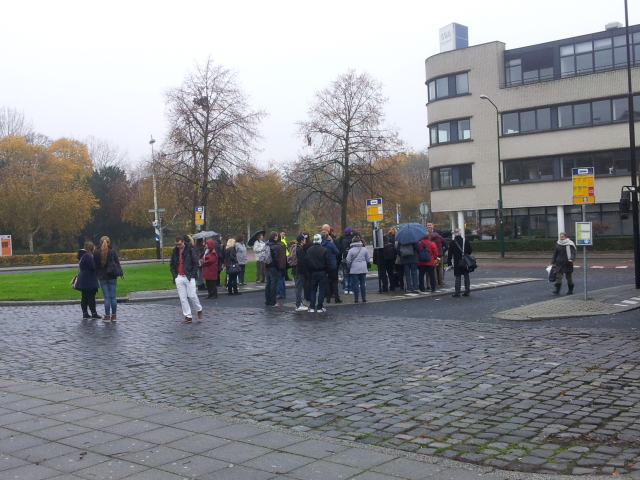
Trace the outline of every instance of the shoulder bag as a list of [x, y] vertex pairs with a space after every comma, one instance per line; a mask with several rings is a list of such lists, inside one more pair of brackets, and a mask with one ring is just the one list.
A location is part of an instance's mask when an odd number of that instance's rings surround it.
[[465, 238], [463, 241], [463, 246], [461, 250], [457, 242], [453, 241], [459, 250], [461, 251], [462, 255], [461, 259], [458, 265], [459, 270], [465, 272], [465, 271], [470, 273], [474, 271], [477, 267], [477, 263], [475, 258], [473, 255], [464, 253]]

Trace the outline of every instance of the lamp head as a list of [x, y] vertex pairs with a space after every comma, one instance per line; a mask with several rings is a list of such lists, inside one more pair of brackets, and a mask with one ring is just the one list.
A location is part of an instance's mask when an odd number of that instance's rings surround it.
[[156, 140], [151, 136], [151, 138], [149, 142], [149, 144], [153, 145], [154, 144]]
[[479, 98], [489, 100], [489, 98], [485, 95], [483, 94], [479, 96]]

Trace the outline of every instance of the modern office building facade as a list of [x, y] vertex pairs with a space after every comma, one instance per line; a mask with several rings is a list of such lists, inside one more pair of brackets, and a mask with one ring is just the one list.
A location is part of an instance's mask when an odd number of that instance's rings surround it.
[[[504, 43], [498, 41], [440, 53], [428, 58], [425, 63], [429, 103], [427, 107], [430, 143], [429, 156], [432, 183], [431, 208], [433, 212], [449, 212], [453, 226], [462, 227], [471, 214], [482, 224], [498, 223], [499, 180], [502, 181], [503, 211], [506, 230], [510, 237], [556, 237], [560, 230], [573, 234], [574, 222], [582, 220], [581, 207], [573, 204], [572, 171], [573, 167], [593, 167], [595, 172], [595, 204], [587, 204], [587, 221], [600, 222], [610, 225], [607, 235], [631, 234], [631, 220], [620, 221], [618, 204], [622, 185], [631, 185], [629, 139], [625, 28], [615, 27], [594, 33], [506, 51]], [[631, 54], [635, 120], [640, 120], [640, 25], [631, 26]], [[479, 96], [487, 96], [492, 103]]]

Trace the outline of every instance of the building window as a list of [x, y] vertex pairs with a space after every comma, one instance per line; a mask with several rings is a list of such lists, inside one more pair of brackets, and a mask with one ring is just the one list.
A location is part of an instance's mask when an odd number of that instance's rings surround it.
[[428, 88], [429, 102], [438, 99], [452, 97], [469, 93], [468, 74], [466, 72], [438, 78], [427, 82]]
[[[550, 157], [540, 157], [503, 161], [503, 180], [505, 184], [538, 181], [546, 181], [572, 178], [572, 172], [574, 168], [583, 167], [593, 167], [595, 175], [600, 177], [616, 175], [630, 175], [630, 154], [628, 149], [574, 154]], [[636, 151], [640, 154], [640, 148]]]
[[435, 145], [463, 141], [471, 139], [470, 128], [470, 119], [460, 119], [436, 124], [429, 127], [430, 131], [430, 135], [431, 145]]
[[431, 173], [432, 183], [432, 189], [434, 190], [463, 187], [473, 187], [472, 174], [472, 164], [462, 164], [453, 166], [437, 168], [432, 169]]
[[[627, 98], [614, 98], [574, 104], [557, 106], [502, 114], [502, 135], [537, 132], [578, 127], [609, 124], [628, 121], [629, 117]], [[640, 122], [640, 95], [635, 95], [633, 99], [635, 116]]]

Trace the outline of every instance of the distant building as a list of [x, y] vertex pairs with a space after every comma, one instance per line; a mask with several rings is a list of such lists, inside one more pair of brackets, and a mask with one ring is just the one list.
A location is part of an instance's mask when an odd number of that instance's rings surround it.
[[[427, 106], [430, 143], [429, 156], [432, 183], [431, 206], [433, 212], [449, 212], [453, 226], [461, 228], [468, 214], [476, 215], [481, 224], [497, 223], [498, 179], [497, 142], [499, 133], [505, 225], [511, 237], [556, 237], [560, 230], [573, 234], [574, 222], [581, 221], [580, 205], [573, 206], [571, 174], [574, 167], [595, 167], [595, 203], [587, 206], [587, 221], [604, 222], [611, 225], [608, 235], [631, 235], [631, 220], [620, 221], [618, 204], [622, 185], [631, 185], [629, 143], [625, 29], [611, 23], [604, 31], [506, 51], [505, 44], [499, 41], [443, 52], [427, 58], [425, 64], [429, 102]], [[640, 88], [640, 24], [630, 27], [632, 47], [631, 54], [633, 86]], [[640, 120], [640, 95], [634, 95], [635, 121]], [[479, 95], [486, 95], [497, 106], [499, 122], [496, 126], [496, 109]]]

